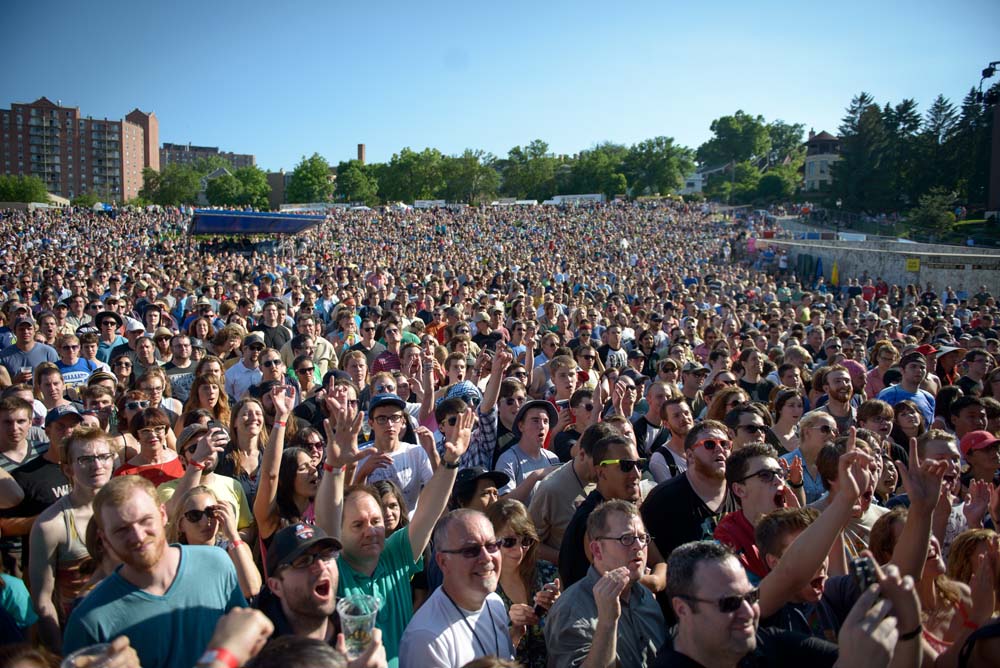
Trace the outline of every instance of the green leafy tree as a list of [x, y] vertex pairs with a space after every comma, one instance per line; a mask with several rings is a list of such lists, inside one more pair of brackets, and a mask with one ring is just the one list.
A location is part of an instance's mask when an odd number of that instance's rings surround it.
[[202, 175], [207, 175], [221, 168], [233, 173], [233, 167], [231, 163], [223, 157], [219, 155], [209, 155], [197, 159], [191, 164], [194, 171]]
[[840, 158], [831, 165], [833, 180], [831, 199], [841, 199], [843, 209], [856, 211], [869, 210], [883, 211], [891, 207], [895, 200], [889, 176], [889, 134], [885, 127], [883, 113], [868, 93], [863, 92], [853, 98], [839, 129], [840, 137]]
[[755, 195], [755, 200], [764, 203], [777, 203], [786, 201], [794, 195], [798, 184], [799, 177], [796, 168], [790, 165], [780, 165], [771, 168], [759, 178]]
[[44, 181], [37, 176], [13, 175], [0, 175], [0, 201], [27, 203], [46, 203], [50, 201]]
[[[956, 181], [956, 187], [963, 202], [968, 202], [971, 208], [985, 207], [987, 198], [987, 187], [989, 175], [992, 116], [976, 98], [977, 90], [973, 87], [963, 100], [958, 119], [955, 125], [953, 135], [954, 153], [958, 158], [955, 163], [954, 174]], [[995, 87], [1000, 88], [1000, 82]]]
[[803, 141], [804, 125], [800, 123], [790, 124], [780, 120], [776, 120], [767, 125], [767, 129], [771, 145], [768, 162], [773, 165], [782, 163], [786, 161], [796, 167], [800, 166], [804, 157], [805, 149]]
[[610, 199], [617, 194], [625, 194], [628, 189], [628, 181], [624, 173], [624, 166], [629, 150], [626, 146], [607, 142], [599, 145], [589, 150], [580, 152], [572, 162], [567, 163], [569, 176], [567, 192], [578, 193], [601, 193]]
[[177, 164], [168, 164], [159, 172], [148, 167], [143, 170], [144, 184], [138, 195], [147, 201], [164, 206], [175, 206], [183, 204], [191, 204], [197, 201], [201, 176], [192, 166]]
[[939, 187], [934, 187], [926, 194], [920, 197], [917, 206], [909, 212], [907, 222], [915, 227], [932, 231], [940, 235], [944, 235], [952, 229], [956, 219], [953, 210], [955, 203], [955, 194]]
[[286, 198], [289, 203], [323, 202], [328, 200], [333, 192], [333, 185], [330, 180], [329, 163], [316, 152], [310, 158], [303, 157], [292, 173], [286, 193]]
[[436, 149], [426, 148], [418, 153], [407, 147], [392, 156], [378, 176], [379, 191], [385, 201], [394, 201], [411, 202], [417, 199], [437, 199], [444, 191], [444, 183], [442, 170], [444, 156]]
[[374, 175], [374, 171], [356, 159], [339, 163], [337, 170], [337, 178], [335, 186], [335, 197], [342, 202], [363, 202], [369, 205], [377, 203], [378, 195], [378, 183]]
[[244, 206], [249, 206], [257, 210], [269, 210], [269, 196], [272, 190], [267, 180], [266, 173], [258, 167], [252, 165], [239, 168], [232, 172], [233, 176], [240, 184], [241, 190], [237, 204]]
[[623, 172], [633, 196], [657, 193], [663, 195], [676, 191], [684, 181], [685, 176], [694, 170], [694, 156], [690, 149], [676, 145], [671, 137], [660, 136], [637, 143], [630, 148], [623, 161]]
[[537, 138], [525, 147], [515, 146], [509, 151], [506, 159], [499, 163], [502, 180], [501, 191], [506, 195], [520, 199], [532, 199], [543, 201], [552, 197], [557, 191], [557, 173], [561, 161], [549, 152], [548, 144]]
[[496, 161], [493, 155], [481, 150], [466, 149], [460, 156], [448, 156], [443, 158], [442, 167], [442, 176], [444, 184], [442, 196], [449, 201], [476, 204], [487, 202], [496, 197], [500, 182], [500, 176], [494, 165]]
[[99, 195], [92, 193], [82, 193], [71, 200], [72, 207], [91, 208], [100, 201]]
[[754, 117], [739, 109], [735, 114], [718, 118], [711, 123], [710, 128], [714, 136], [698, 148], [697, 153], [698, 162], [704, 165], [715, 166], [733, 161], [742, 162], [758, 159], [767, 155], [771, 148], [771, 135], [763, 117], [759, 115]]
[[239, 180], [234, 176], [230, 174], [225, 174], [208, 180], [205, 193], [207, 199], [210, 204], [214, 206], [238, 206], [242, 204], [241, 200], [243, 192], [243, 187]]

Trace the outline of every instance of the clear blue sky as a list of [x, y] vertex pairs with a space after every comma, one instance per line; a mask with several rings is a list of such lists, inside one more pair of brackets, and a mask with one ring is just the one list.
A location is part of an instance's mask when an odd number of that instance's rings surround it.
[[5, 0], [0, 9], [8, 66], [0, 70], [0, 106], [32, 101], [43, 95], [95, 117], [121, 118], [134, 107], [157, 113], [161, 141], [219, 146], [224, 150], [254, 154], [263, 169], [293, 168], [302, 155], [317, 151], [333, 164], [354, 156], [357, 142], [367, 143], [369, 161], [384, 161], [401, 148], [433, 146], [449, 154], [480, 147], [502, 157], [512, 147], [542, 137], [556, 153], [572, 153], [606, 140], [628, 143], [663, 134], [693, 148], [708, 138], [711, 119], [739, 110], [835, 132], [850, 97], [865, 89], [881, 103], [913, 97], [924, 111], [939, 92], [959, 104], [988, 61], [1000, 59], [1000, 4], [997, 0], [792, 2], [788, 0], [696, 2], [554, 2], [395, 2], [179, 0], [160, 2]]

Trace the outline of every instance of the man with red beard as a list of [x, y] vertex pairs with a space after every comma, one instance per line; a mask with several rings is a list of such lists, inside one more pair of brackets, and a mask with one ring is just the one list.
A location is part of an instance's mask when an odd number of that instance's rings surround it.
[[732, 549], [754, 585], [767, 575], [769, 570], [759, 555], [754, 539], [754, 527], [763, 516], [787, 505], [797, 505], [797, 501], [792, 500], [791, 488], [785, 485], [786, 473], [777, 460], [777, 453], [772, 446], [762, 443], [749, 443], [733, 454], [727, 462], [726, 477], [730, 492], [736, 499], [740, 509], [724, 516], [715, 529], [714, 537]]
[[63, 650], [66, 654], [86, 646], [108, 642], [120, 634], [129, 637], [144, 668], [191, 668], [208, 645], [217, 622], [229, 609], [246, 606], [234, 566], [225, 551], [213, 546], [168, 545], [166, 539], [167, 514], [152, 483], [142, 477], [131, 475], [114, 478], [96, 495], [93, 504], [100, 538], [108, 549], [124, 563], [100, 584], [74, 610], [67, 624]]
[[443, 582], [413, 616], [403, 633], [399, 648], [399, 668], [448, 668], [461, 666], [479, 657], [490, 656], [513, 660], [514, 647], [526, 631], [525, 625], [511, 625], [504, 603], [495, 592], [501, 565], [501, 552], [491, 523], [480, 511], [461, 509], [450, 512], [440, 521], [434, 531], [435, 558], [443, 573]]
[[727, 459], [732, 447], [730, 433], [723, 423], [713, 420], [705, 420], [695, 424], [687, 434], [684, 445], [688, 460], [688, 469], [682, 474], [661, 483], [648, 494], [641, 508], [643, 519], [651, 534], [660, 554], [665, 560], [675, 548], [687, 542], [712, 538], [716, 525], [723, 516], [738, 509], [736, 503], [729, 493], [726, 482]]
[[652, 592], [639, 582], [645, 573], [651, 539], [635, 506], [628, 501], [617, 499], [602, 503], [588, 516], [586, 533], [593, 562], [585, 577], [567, 589], [552, 606], [544, 628], [549, 666], [560, 668], [571, 666], [624, 666], [640, 668], [652, 665], [656, 653], [667, 639], [667, 631], [662, 614]]
[[816, 412], [825, 412], [835, 419], [838, 430], [842, 434], [846, 434], [848, 429], [856, 424], [856, 409], [852, 403], [853, 391], [853, 386], [849, 371], [844, 367], [838, 364], [830, 367], [823, 380], [823, 389], [827, 394], [828, 400], [824, 405], [816, 409]]

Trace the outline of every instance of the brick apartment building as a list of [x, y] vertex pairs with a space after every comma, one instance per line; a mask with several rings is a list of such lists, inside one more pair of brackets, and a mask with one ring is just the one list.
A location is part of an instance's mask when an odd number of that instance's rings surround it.
[[147, 167], [160, 170], [158, 120], [153, 112], [145, 113], [136, 108], [121, 120], [96, 119], [82, 116], [78, 107], [64, 107], [42, 97], [32, 103], [11, 105], [10, 109], [0, 109], [0, 174], [40, 176], [50, 193], [71, 199], [79, 194], [92, 193], [107, 201], [126, 201], [136, 196], [143, 185], [142, 170]]
[[169, 164], [191, 164], [199, 159], [214, 156], [223, 158], [231, 164], [234, 169], [255, 165], [255, 156], [251, 154], [240, 154], [229, 152], [222, 152], [216, 147], [196, 146], [189, 144], [180, 144], [164, 143], [159, 152], [161, 164], [165, 166]]

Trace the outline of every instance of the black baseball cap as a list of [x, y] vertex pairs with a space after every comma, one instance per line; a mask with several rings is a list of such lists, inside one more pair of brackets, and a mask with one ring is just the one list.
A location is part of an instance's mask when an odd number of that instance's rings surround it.
[[474, 467], [461, 469], [457, 475], [453, 488], [456, 495], [461, 496], [466, 496], [474, 491], [476, 486], [481, 479], [488, 479], [492, 481], [498, 490], [510, 483], [510, 478], [506, 473], [499, 471], [488, 471], [483, 467], [478, 466]]
[[301, 523], [297, 523], [282, 529], [275, 533], [271, 544], [267, 551], [267, 570], [270, 575], [274, 575], [279, 568], [290, 563], [311, 548], [317, 545], [322, 545], [341, 550], [343, 544], [337, 539], [329, 536], [319, 527]]

